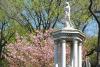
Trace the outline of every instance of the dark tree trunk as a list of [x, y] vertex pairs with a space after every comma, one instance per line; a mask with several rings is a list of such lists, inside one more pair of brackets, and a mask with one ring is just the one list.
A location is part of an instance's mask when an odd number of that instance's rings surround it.
[[[90, 12], [97, 22], [98, 26], [98, 35], [97, 48], [99, 48], [100, 46], [100, 22], [96, 15], [95, 14], [92, 10], [93, 0], [90, 0], [89, 10]], [[97, 64], [100, 64], [100, 58], [99, 60], [100, 53], [98, 51], [97, 54]]]

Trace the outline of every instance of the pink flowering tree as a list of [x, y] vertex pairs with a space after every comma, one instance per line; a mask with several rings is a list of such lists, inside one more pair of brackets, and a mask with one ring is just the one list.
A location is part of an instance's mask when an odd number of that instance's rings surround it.
[[12, 44], [11, 42], [6, 48], [8, 49], [8, 50], [7, 54], [5, 56], [8, 61], [9, 61], [10, 65], [10, 67], [18, 67], [22, 66], [27, 67], [31, 66], [34, 67], [48, 67], [52, 66], [53, 60], [53, 53], [54, 55], [53, 51], [54, 53], [53, 48], [54, 43], [52, 39], [51, 40], [50, 32], [52, 31], [48, 30], [50, 31], [47, 31], [44, 33], [37, 31], [36, 30], [36, 34], [32, 35], [34, 34], [30, 34], [29, 37], [20, 37], [17, 33], [16, 36], [16, 42]]
[[[8, 52], [7, 52], [5, 56], [4, 54], [5, 58], [9, 61], [9, 66], [12, 67], [53, 67], [54, 63], [53, 58], [54, 60], [54, 47], [53, 49], [54, 44], [53, 40], [50, 34], [52, 31], [53, 30], [47, 30], [47, 31], [43, 33], [44, 32], [38, 31], [37, 30], [35, 34], [29, 34], [27, 37], [23, 36], [25, 37], [21, 37], [17, 32], [16, 35], [16, 41], [15, 43], [11, 43], [6, 46]], [[70, 48], [71, 47], [67, 46], [67, 51], [66, 49], [67, 55], [67, 64], [69, 64], [70, 60]], [[84, 52], [83, 53], [84, 55]]]

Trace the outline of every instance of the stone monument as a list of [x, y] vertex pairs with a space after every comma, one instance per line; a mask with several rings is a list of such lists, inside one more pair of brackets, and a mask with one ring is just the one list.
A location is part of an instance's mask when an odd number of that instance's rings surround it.
[[[55, 44], [54, 47], [54, 60], [55, 66], [53, 67], [82, 67], [82, 44], [85, 38], [85, 37], [82, 32], [78, 31], [80, 30], [75, 29], [70, 20], [70, 7], [69, 2], [66, 2], [66, 7], [64, 8], [65, 10], [64, 14], [65, 13], [64, 19], [65, 27], [63, 29], [53, 32], [52, 35], [54, 39]], [[70, 64], [66, 64], [66, 47], [67, 43], [70, 43], [70, 45], [69, 45], [71, 49], [71, 52], [70, 56], [71, 56], [70, 60]]]

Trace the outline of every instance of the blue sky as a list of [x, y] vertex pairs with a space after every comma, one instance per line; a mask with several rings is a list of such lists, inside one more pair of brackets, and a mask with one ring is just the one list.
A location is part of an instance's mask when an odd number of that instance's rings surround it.
[[98, 28], [98, 26], [95, 20], [93, 19], [91, 20], [90, 20], [88, 25], [85, 30], [85, 34], [89, 36], [97, 36]]

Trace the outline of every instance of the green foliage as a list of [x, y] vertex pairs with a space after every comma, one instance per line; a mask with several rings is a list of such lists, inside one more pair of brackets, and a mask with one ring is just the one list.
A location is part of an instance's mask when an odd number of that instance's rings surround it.
[[98, 11], [99, 10], [100, 12], [100, 0], [95, 0], [93, 1], [92, 10], [94, 11]]
[[18, 33], [23, 36], [24, 35], [29, 31], [26, 31], [26, 28], [15, 21], [11, 20], [10, 25], [11, 28], [9, 28], [13, 31]]
[[13, 16], [20, 12], [22, 10], [23, 4], [23, 0], [8, 0], [10, 1], [6, 0], [1, 0], [0, 3], [1, 3], [0, 7], [7, 13], [5, 14], [13, 15]]
[[32, 2], [32, 6], [33, 10], [36, 10], [34, 11], [39, 12], [44, 10], [51, 13], [48, 14], [55, 16], [58, 14], [56, 13], [62, 13], [63, 8], [60, 8], [64, 6], [60, 5], [64, 3], [63, 0], [60, 1], [52, 0], [50, 2], [47, 0], [42, 0], [44, 1], [38, 0], [33, 0]]
[[41, 0], [43, 1], [39, 0], [32, 0], [32, 6], [31, 11], [33, 11], [33, 13], [31, 12], [33, 15], [34, 19], [33, 19], [37, 25], [35, 26], [37, 27], [45, 29], [46, 28], [47, 29], [51, 27], [52, 29], [53, 27], [53, 23], [55, 27], [55, 24], [58, 20], [62, 18], [64, 11], [64, 6], [63, 8], [64, 4], [64, 0], [58, 0], [60, 1], [54, 0], [49, 1], [47, 0]]
[[83, 2], [83, 0], [79, 0], [78, 2], [78, 0], [74, 0], [73, 2], [72, 0], [72, 10], [74, 10], [70, 12], [73, 12], [71, 14], [71, 18], [73, 21], [76, 27], [76, 28], [80, 29], [81, 27], [81, 30], [83, 26], [80, 25], [85, 25], [83, 24], [87, 23], [87, 21], [91, 18], [90, 14], [88, 10], [89, 2], [88, 0], [84, 0]]
[[[4, 19], [4, 17], [9, 18], [14, 20], [19, 21], [20, 15], [21, 11], [22, 12], [24, 4], [23, 0], [8, 0], [10, 1], [6, 0], [0, 0], [0, 12], [1, 18], [0, 16], [1, 20], [3, 16]], [[2, 12], [1, 13], [1, 11], [2, 11]]]
[[[1, 21], [0, 25], [2, 25], [4, 23], [6, 24], [3, 26], [3, 29], [2, 32], [4, 33], [2, 35], [4, 38], [9, 43], [9, 42], [15, 42], [16, 39], [15, 39], [15, 33], [19, 33], [20, 36], [26, 36], [29, 32], [26, 27], [22, 26], [18, 23], [16, 21], [13, 20], [8, 20], [8, 21], [7, 20]], [[0, 32], [1, 33], [1, 32]], [[1, 35], [1, 34], [0, 35]]]
[[9, 61], [5, 59], [1, 61], [0, 62], [0, 66], [3, 67], [9, 67], [8, 62]]
[[[39, 28], [46, 29], [47, 29], [51, 27], [54, 28], [55, 24], [56, 24], [57, 20], [61, 19], [62, 16], [64, 11], [63, 10], [63, 5], [64, 7], [63, 3], [64, 5], [64, 0], [58, 0], [60, 1], [56, 0], [49, 0], [51, 1], [45, 0], [40, 1], [42, 0], [30, 0], [28, 1], [24, 0], [26, 1], [22, 0], [8, 0], [10, 1], [6, 0], [1, 0], [0, 3], [1, 3], [0, 8], [2, 8], [2, 9], [9, 18], [15, 20], [23, 25], [23, 24], [27, 23], [29, 25], [33, 23], [36, 29], [41, 29]], [[25, 9], [26, 11], [27, 16], [25, 16], [25, 12], [23, 15], [22, 13]], [[29, 15], [30, 17], [31, 15], [31, 20], [35, 21], [33, 22], [32, 22], [29, 20], [27, 19], [30, 19]]]
[[87, 37], [87, 39], [85, 41], [85, 45], [84, 45], [88, 50], [89, 52], [93, 47], [94, 49], [97, 45], [97, 37]]
[[96, 60], [96, 52], [94, 51], [92, 52], [90, 51], [96, 48], [97, 44], [97, 37], [88, 37], [85, 41], [84, 47], [85, 46], [89, 54], [91, 52], [91, 55], [89, 55], [90, 59], [90, 61], [95, 62]]
[[0, 9], [0, 21], [4, 20], [5, 16], [6, 16], [3, 10]]

